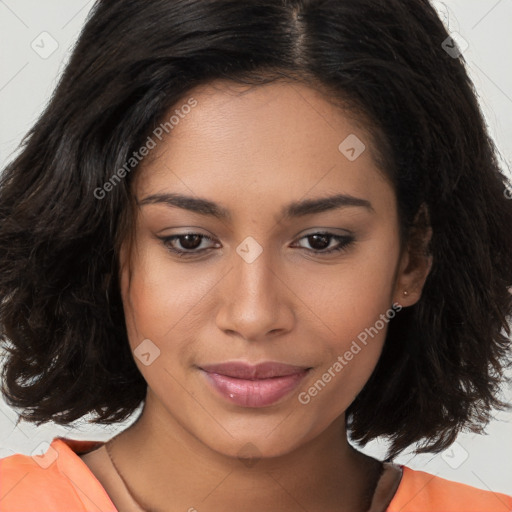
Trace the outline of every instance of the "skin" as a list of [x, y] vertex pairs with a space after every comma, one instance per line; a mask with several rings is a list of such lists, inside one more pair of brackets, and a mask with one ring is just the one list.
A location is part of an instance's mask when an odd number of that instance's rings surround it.
[[[431, 262], [411, 258], [407, 247], [400, 247], [396, 199], [393, 188], [376, 164], [370, 136], [351, 118], [325, 100], [321, 93], [304, 85], [277, 82], [254, 88], [218, 81], [189, 92], [199, 102], [143, 162], [132, 187], [139, 204], [153, 194], [178, 193], [209, 199], [230, 211], [231, 218], [222, 220], [158, 202], [139, 205], [133, 247], [125, 243], [121, 256], [121, 286], [131, 350], [147, 338], [159, 348], [161, 354], [147, 367], [137, 357], [133, 358], [149, 386], [141, 419], [114, 439], [111, 449], [116, 464], [138, 501], [156, 510], [196, 510], [213, 512], [229, 510], [330, 511], [363, 512], [368, 505], [364, 494], [371, 490], [381, 463], [350, 447], [345, 434], [345, 411], [370, 377], [381, 353], [386, 333], [385, 327], [307, 404], [299, 403], [298, 394], [308, 390], [350, 347], [352, 342], [396, 302], [406, 307], [418, 302]], [[228, 403], [208, 386], [198, 366], [228, 361], [276, 361], [313, 368], [297, 390], [273, 405], [256, 410]], [[342, 193], [368, 201], [373, 209], [352, 205], [290, 219], [279, 216], [282, 208], [290, 202], [329, 196]], [[354, 241], [342, 251], [322, 256], [321, 251], [340, 245], [333, 236], [323, 243], [305, 236], [326, 230], [335, 235], [353, 235]], [[339, 144], [352, 133], [366, 144], [366, 150], [352, 162], [338, 150]], [[263, 252], [249, 264], [235, 250], [248, 236], [256, 240]], [[157, 237], [188, 233], [211, 236], [187, 245], [183, 239], [165, 243]], [[168, 247], [209, 249], [188, 259], [172, 254]], [[126, 500], [118, 485], [110, 483], [112, 494]], [[242, 451], [256, 460], [240, 460]]]

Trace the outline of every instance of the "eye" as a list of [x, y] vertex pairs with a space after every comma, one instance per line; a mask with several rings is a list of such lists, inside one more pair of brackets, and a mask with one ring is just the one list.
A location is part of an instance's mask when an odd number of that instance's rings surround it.
[[[213, 242], [213, 239], [209, 236], [198, 233], [184, 233], [186, 234], [174, 235], [167, 237], [159, 237], [168, 250], [176, 254], [181, 257], [186, 257], [196, 255], [204, 252], [210, 248], [204, 247], [198, 250], [204, 240]], [[176, 241], [181, 247], [182, 248], [176, 248]]]
[[[169, 251], [176, 254], [181, 257], [186, 257], [198, 255], [208, 251], [211, 247], [200, 247], [205, 242], [215, 242], [212, 238], [206, 235], [198, 233], [186, 233], [178, 235], [174, 235], [166, 237], [159, 237], [162, 242]], [[314, 248], [308, 249], [304, 247], [307, 251], [316, 255], [322, 255], [343, 251], [355, 241], [354, 237], [350, 235], [338, 235], [328, 232], [314, 232], [303, 237], [299, 240], [306, 240]], [[337, 243], [333, 246], [330, 244], [333, 240]]]
[[[312, 250], [306, 248], [307, 251], [318, 255], [331, 254], [329, 253], [339, 252], [348, 248], [356, 239], [350, 235], [338, 235], [328, 232], [314, 232], [303, 237], [299, 240], [306, 240], [313, 248]], [[333, 240], [337, 242], [334, 246], [330, 245]]]

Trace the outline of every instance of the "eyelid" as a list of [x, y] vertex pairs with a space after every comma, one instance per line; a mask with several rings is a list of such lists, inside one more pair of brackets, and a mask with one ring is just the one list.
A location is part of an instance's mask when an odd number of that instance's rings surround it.
[[305, 231], [299, 233], [297, 236], [299, 238], [310, 235], [323, 233], [328, 234], [335, 236], [355, 236], [355, 232], [351, 230], [343, 228], [326, 228], [316, 227], [314, 228], [309, 228]]

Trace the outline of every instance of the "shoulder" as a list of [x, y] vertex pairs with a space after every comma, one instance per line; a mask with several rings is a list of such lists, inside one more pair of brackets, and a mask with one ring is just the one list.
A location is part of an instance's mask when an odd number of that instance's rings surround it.
[[481, 489], [475, 487], [445, 479], [429, 473], [412, 469], [406, 466], [401, 466], [403, 470], [403, 476], [394, 497], [385, 512], [512, 512], [512, 496]]
[[117, 512], [103, 487], [80, 458], [78, 454], [92, 448], [98, 442], [73, 440], [57, 437], [46, 447], [46, 451], [40, 455], [32, 455], [16, 454], [0, 459], [0, 512], [12, 512], [34, 510], [39, 512], [80, 511], [88, 511]]

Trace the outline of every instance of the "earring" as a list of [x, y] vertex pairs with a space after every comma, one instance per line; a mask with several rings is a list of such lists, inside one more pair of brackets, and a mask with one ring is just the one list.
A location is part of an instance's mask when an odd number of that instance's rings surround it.
[[404, 296], [408, 296], [409, 292], [406, 290], [404, 290], [403, 293]]

